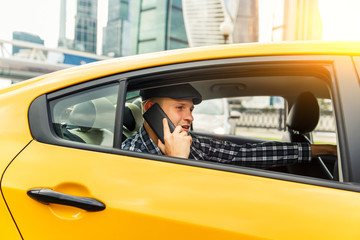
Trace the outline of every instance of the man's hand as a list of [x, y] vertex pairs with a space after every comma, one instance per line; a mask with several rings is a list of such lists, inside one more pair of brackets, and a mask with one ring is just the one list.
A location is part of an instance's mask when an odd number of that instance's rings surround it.
[[328, 155], [337, 156], [337, 146], [335, 145], [316, 145], [312, 144], [311, 147], [312, 153], [312, 157], [317, 157], [323, 155]]
[[158, 142], [158, 146], [163, 153], [168, 156], [170, 156], [182, 158], [188, 158], [190, 153], [190, 146], [192, 142], [192, 138], [188, 134], [186, 131], [183, 131], [181, 126], [177, 126], [173, 132], [174, 133], [171, 133], [169, 127], [168, 122], [166, 118], [164, 118], [163, 121], [164, 138], [165, 144], [163, 144], [159, 138]]

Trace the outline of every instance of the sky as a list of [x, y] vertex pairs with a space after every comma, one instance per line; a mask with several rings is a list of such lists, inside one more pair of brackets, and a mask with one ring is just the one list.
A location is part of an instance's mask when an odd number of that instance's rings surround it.
[[[45, 42], [45, 46], [53, 48], [56, 48], [59, 36], [60, 8], [60, 0], [0, 0], [0, 39], [7, 40], [12, 40], [12, 31], [22, 31], [32, 33], [40, 36]], [[67, 30], [66, 34], [67, 38], [72, 39], [74, 38], [74, 31], [76, 8], [76, 0], [67, 0]], [[98, 0], [98, 15], [101, 16], [98, 20], [98, 36], [102, 34], [102, 29], [106, 26], [107, 20], [107, 8], [108, 0]], [[101, 47], [102, 38], [98, 38], [98, 46]], [[99, 48], [97, 52], [101, 52]]]
[[360, 0], [319, 0], [320, 13], [323, 23], [323, 40], [340, 40], [344, 39], [349, 40], [360, 40], [360, 29], [359, 25], [360, 21]]
[[[59, 36], [60, 8], [60, 0], [0, 0], [0, 39], [11, 40], [13, 31], [22, 31], [37, 34], [45, 41], [45, 46], [50, 47], [57, 47], [57, 43]], [[259, 0], [262, 22], [269, 22], [268, 18], [272, 19], [272, 10], [280, 5], [283, 0]], [[74, 28], [76, 9], [76, 0], [67, 0], [67, 38], [72, 39], [74, 38]], [[98, 0], [98, 13], [99, 17], [98, 21], [98, 36], [103, 36], [102, 35], [102, 29], [106, 26], [107, 18], [107, 8], [108, 0]], [[271, 26], [259, 26], [263, 28], [260, 35], [261, 39], [267, 40], [269, 34], [271, 34]], [[98, 41], [100, 44], [103, 38], [99, 37]], [[101, 48], [101, 44], [97, 45]], [[98, 49], [98, 53], [100, 53], [100, 49]]]
[[[45, 46], [49, 47], [56, 48], [59, 35], [60, 7], [60, 0], [0, 0], [0, 39], [11, 40], [13, 31], [22, 31], [37, 34], [45, 41]], [[319, 0], [319, 5], [323, 22], [323, 39], [328, 40], [337, 40], [341, 39], [356, 40], [360, 40], [360, 27], [357, 27], [360, 22], [360, 0]], [[271, 41], [271, 29], [278, 19], [274, 18], [274, 12], [282, 12], [282, 2], [285, 0], [259, 0], [259, 10], [260, 34], [259, 32], [260, 41]], [[108, 0], [98, 0], [98, 53], [101, 53], [102, 31], [106, 24], [107, 20], [107, 8]], [[68, 0], [67, 11], [67, 38], [74, 39], [74, 28], [76, 5], [76, 0]]]
[[[36, 34], [42, 38], [46, 47], [56, 48], [59, 36], [60, 8], [60, 0], [0, 0], [0, 40], [12, 40], [12, 31], [21, 31]], [[318, 0], [321, 18], [323, 27], [322, 34], [324, 40], [360, 40], [360, 29], [359, 25], [360, 21], [360, 0]], [[272, 27], [281, 25], [282, 21], [283, 5], [283, 0], [258, 0], [259, 4], [259, 42], [269, 42], [273, 40]], [[107, 16], [108, 0], [98, 0], [98, 41], [97, 54], [101, 54], [102, 40], [102, 32], [107, 22]], [[67, 0], [67, 10], [66, 37], [70, 39], [74, 39], [74, 31], [76, 8], [76, 0]], [[9, 80], [0, 79], [0, 89], [10, 84]]]

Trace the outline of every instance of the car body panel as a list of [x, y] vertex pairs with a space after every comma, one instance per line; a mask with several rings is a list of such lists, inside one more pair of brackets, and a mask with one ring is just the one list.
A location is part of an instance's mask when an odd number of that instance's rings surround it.
[[[43, 239], [50, 236], [54, 239], [64, 239], [70, 231], [73, 238], [103, 238], [118, 236], [125, 239], [133, 237], [150, 239], [167, 238], [180, 239], [186, 236], [199, 237], [210, 239], [232, 239], [242, 237], [285, 239], [292, 235], [292, 239], [344, 238], [351, 239], [360, 236], [360, 230], [356, 227], [360, 215], [360, 197], [358, 193], [283, 181], [157, 161], [148, 160], [47, 145], [33, 141], [17, 158], [5, 173], [3, 184], [3, 191], [14, 218], [25, 239]], [[44, 205], [28, 197], [24, 198], [28, 189], [45, 187], [65, 193], [96, 198], [106, 204], [106, 211], [98, 212], [87, 212], [70, 207], [63, 207], [56, 205]], [[27, 206], [22, 209], [15, 206]], [[348, 227], [339, 229], [339, 225]], [[28, 216], [36, 217], [36, 221]], [[72, 230], [75, 225], [77, 230]]]
[[27, 118], [27, 112], [29, 107], [32, 100], [31, 97], [29, 98], [26, 92], [22, 92], [21, 98], [17, 98], [12, 96], [15, 92], [9, 92], [9, 93], [0, 95], [0, 115], [2, 116], [0, 119], [0, 147], [1, 153], [0, 169], [4, 169], [15, 156], [33, 139], [30, 133]]
[[[10, 163], [27, 145], [32, 139], [27, 120], [27, 113], [29, 105], [25, 104], [31, 102], [30, 99], [26, 101], [26, 97], [22, 98], [14, 98], [13, 92], [8, 92], [10, 93], [0, 95], [0, 150], [1, 154], [0, 159], [0, 164], [1, 180], [5, 170]], [[6, 204], [3, 198], [3, 193], [1, 188], [2, 194], [0, 198], [0, 224], [2, 228], [7, 230], [5, 231], [0, 231], [0, 239], [22, 239], [14, 222]]]
[[12, 217], [5, 203], [1, 196], [0, 203], [0, 223], [2, 231], [0, 231], [0, 239], [12, 239], [10, 240], [22, 239], [20, 234]]
[[[256, 56], [303, 55], [360, 55], [360, 43], [335, 43], [311, 42], [311, 43], [251, 44], [207, 47], [192, 49], [184, 49], [109, 60], [64, 70], [37, 78], [0, 90], [0, 148], [1, 154], [0, 163], [2, 196], [0, 200], [0, 225], [7, 227], [0, 235], [10, 239], [20, 238], [20, 232], [24, 239], [102, 238], [149, 239], [169, 238], [174, 239], [192, 238], [223, 239], [358, 239], [360, 235], [358, 228], [360, 217], [360, 196], [358, 190], [350, 191], [296, 182], [291, 176], [278, 174], [284, 180], [182, 164], [180, 159], [176, 162], [151, 160], [115, 150], [96, 151], [41, 143], [33, 139], [28, 124], [28, 110], [33, 100], [41, 95], [91, 80], [120, 73], [169, 65], [177, 63], [216, 59]], [[354, 102], [359, 102], [359, 81], [350, 56], [340, 56], [344, 61], [332, 61], [337, 71], [333, 85], [338, 87], [331, 93], [336, 101], [337, 124], [340, 131], [341, 159], [356, 159], [359, 154], [359, 130], [351, 129], [360, 117]], [[25, 192], [34, 188], [50, 188], [63, 193], [95, 198], [105, 203], [106, 210], [99, 212], [91, 212], [53, 204], [45, 205], [28, 197]], [[343, 166], [350, 176], [356, 174], [359, 167], [355, 163]], [[333, 185], [327, 180], [314, 180], [320, 185]], [[352, 117], [345, 114], [353, 111]]]

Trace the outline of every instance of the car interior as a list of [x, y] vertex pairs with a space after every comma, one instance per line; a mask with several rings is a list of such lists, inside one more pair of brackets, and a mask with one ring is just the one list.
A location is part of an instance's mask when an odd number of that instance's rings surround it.
[[[284, 98], [286, 102], [286, 124], [281, 141], [288, 142], [304, 142], [313, 143], [312, 134], [319, 121], [319, 106], [317, 98], [327, 99], [331, 99], [330, 89], [328, 84], [329, 76], [324, 68], [320, 67], [315, 72], [313, 68], [301, 66], [284, 66], [281, 70], [267, 69], [249, 70], [244, 73], [238, 69], [232, 69], [231, 74], [217, 70], [201, 71], [201, 75], [199, 74], [182, 73], [181, 76], [195, 88], [200, 92], [204, 99], [211, 99], [240, 97], [265, 96], [280, 96]], [[337, 161], [336, 157], [326, 156], [315, 159], [309, 163], [302, 163], [281, 167], [274, 167], [267, 170], [332, 180], [338, 180], [337, 165]], [[230, 135], [220, 135], [193, 131], [193, 134], [230, 141], [238, 144], [253, 143], [258, 143], [272, 140], [251, 137]], [[174, 78], [171, 74], [158, 76], [146, 77], [146, 83], [150, 81], [167, 83]], [[129, 80], [129, 89], [134, 89], [139, 90], [138, 84], [132, 86]], [[127, 99], [128, 103], [135, 99], [139, 102], [139, 98], [134, 98], [134, 93], [131, 93], [132, 97]]]
[[[280, 63], [276, 64], [239, 64], [204, 67], [178, 68], [127, 78], [127, 94], [122, 116], [122, 136], [121, 141], [134, 134], [139, 130], [143, 123], [139, 90], [143, 89], [169, 85], [176, 87], [176, 84], [189, 83], [202, 94], [203, 100], [212, 99], [261, 96], [281, 96], [285, 101], [285, 112], [286, 124], [281, 141], [290, 142], [306, 142], [313, 143], [312, 135], [319, 120], [319, 111], [318, 98], [325, 99], [331, 99], [331, 91], [329, 82], [331, 77], [327, 66], [320, 64], [299, 64]], [[106, 91], [98, 96], [94, 97], [82, 97], [80, 101], [70, 100], [60, 108], [58, 115], [53, 122], [55, 132], [60, 138], [81, 143], [109, 147], [113, 147], [114, 137], [114, 126], [117, 102], [114, 98], [118, 92], [114, 90], [111, 96]], [[306, 164], [294, 164], [290, 166], [268, 168], [267, 170], [338, 181], [338, 173], [337, 161], [335, 157], [324, 156]], [[221, 135], [210, 133], [193, 131], [193, 134], [229, 141], [238, 144], [266, 142], [271, 140], [264, 138], [256, 138], [238, 135]]]

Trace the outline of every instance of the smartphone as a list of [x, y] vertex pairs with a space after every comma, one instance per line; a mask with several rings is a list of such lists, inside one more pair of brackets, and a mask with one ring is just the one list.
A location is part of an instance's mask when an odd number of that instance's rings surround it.
[[163, 118], [167, 118], [169, 126], [170, 131], [172, 134], [173, 130], [174, 132], [175, 126], [168, 117], [159, 104], [155, 103], [143, 114], [143, 116], [146, 121], [150, 126], [160, 140], [165, 144], [164, 140], [163, 123]]

